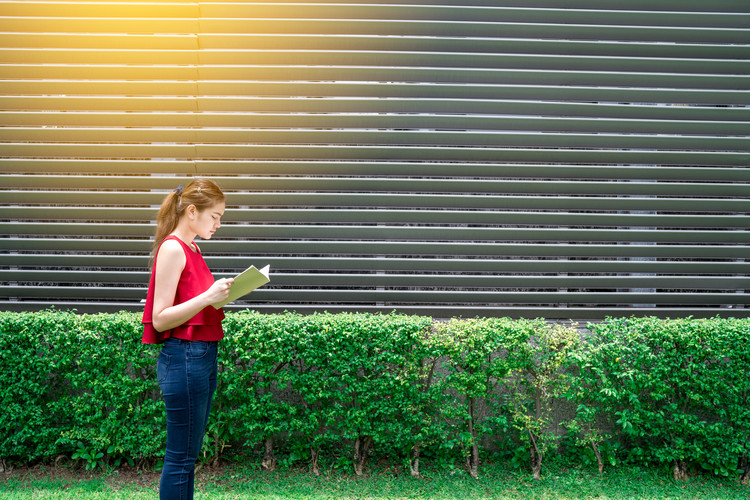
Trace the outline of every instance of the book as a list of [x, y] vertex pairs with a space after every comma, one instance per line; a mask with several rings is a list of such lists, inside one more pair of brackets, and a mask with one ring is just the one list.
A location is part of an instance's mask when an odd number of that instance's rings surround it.
[[270, 281], [269, 273], [270, 271], [270, 264], [259, 270], [253, 265], [235, 277], [227, 299], [216, 307], [218, 309], [249, 293]]

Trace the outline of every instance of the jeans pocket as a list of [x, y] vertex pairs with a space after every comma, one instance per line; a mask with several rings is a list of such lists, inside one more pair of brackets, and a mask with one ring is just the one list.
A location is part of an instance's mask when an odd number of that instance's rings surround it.
[[192, 341], [188, 344], [189, 346], [187, 352], [187, 357], [191, 359], [198, 359], [203, 358], [207, 355], [210, 350], [211, 344], [210, 342], [200, 341]]
[[166, 380], [168, 373], [171, 360], [171, 355], [167, 354], [162, 351], [159, 355], [157, 362], [157, 380], [158, 384], [162, 384]]

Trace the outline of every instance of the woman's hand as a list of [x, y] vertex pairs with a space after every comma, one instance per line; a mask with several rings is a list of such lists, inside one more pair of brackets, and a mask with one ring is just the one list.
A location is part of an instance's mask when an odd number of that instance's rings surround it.
[[214, 283], [205, 293], [209, 304], [213, 306], [220, 304], [228, 298], [232, 285], [234, 282], [234, 278], [223, 278], [214, 282]]

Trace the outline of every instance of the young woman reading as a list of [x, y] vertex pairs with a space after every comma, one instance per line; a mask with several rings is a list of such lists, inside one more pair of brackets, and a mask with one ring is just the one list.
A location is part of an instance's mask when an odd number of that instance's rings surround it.
[[143, 343], [163, 344], [157, 363], [157, 378], [167, 410], [167, 435], [166, 450], [160, 484], [160, 499], [193, 499], [195, 463], [201, 447], [216, 384], [218, 343], [224, 336], [221, 322], [224, 317], [223, 311], [214, 307], [226, 300], [233, 282], [232, 278], [215, 281], [194, 241], [196, 236], [209, 240], [221, 225], [220, 220], [225, 210], [225, 196], [216, 184], [206, 179], [195, 179], [185, 187], [180, 186], [166, 196], [158, 214], [152, 261], [152, 270], [143, 318]]

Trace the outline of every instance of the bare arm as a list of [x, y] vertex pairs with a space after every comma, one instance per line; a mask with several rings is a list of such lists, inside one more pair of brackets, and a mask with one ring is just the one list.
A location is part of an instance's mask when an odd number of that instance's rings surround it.
[[233, 279], [219, 279], [205, 292], [180, 304], [173, 305], [180, 276], [186, 264], [186, 258], [183, 250], [179, 242], [172, 240], [166, 240], [159, 249], [156, 261], [154, 300], [152, 319], [154, 328], [161, 332], [174, 328], [183, 324], [209, 305], [221, 303], [228, 296]]

